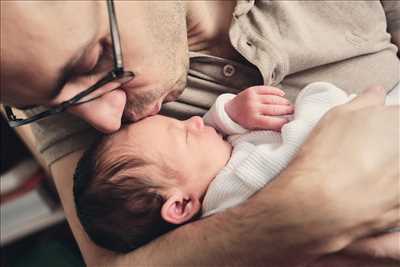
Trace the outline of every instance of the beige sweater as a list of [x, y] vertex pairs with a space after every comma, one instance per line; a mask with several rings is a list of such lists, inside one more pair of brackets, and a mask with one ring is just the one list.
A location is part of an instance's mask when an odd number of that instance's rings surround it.
[[[292, 100], [297, 93], [299, 89], [311, 82], [320, 80], [330, 82], [350, 92], [358, 92], [373, 84], [382, 84], [389, 90], [399, 78], [399, 63], [396, 53], [397, 49], [390, 41], [391, 36], [387, 31], [400, 31], [400, 1], [273, 1], [257, 1], [251, 0], [239, 2], [235, 9], [233, 23], [230, 30], [230, 37], [233, 45], [246, 59], [258, 67], [262, 74], [266, 84], [277, 85], [281, 84], [284, 89], [290, 91]], [[377, 76], [371, 80], [371, 74]]]

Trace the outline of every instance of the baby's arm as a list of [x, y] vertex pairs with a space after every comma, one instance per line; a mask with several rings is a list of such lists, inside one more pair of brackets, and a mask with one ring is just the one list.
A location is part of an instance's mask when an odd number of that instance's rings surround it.
[[246, 89], [236, 96], [232, 94], [224, 94], [218, 97], [215, 103], [209, 111], [205, 114], [204, 119], [206, 123], [216, 128], [225, 135], [242, 134], [249, 130], [259, 129], [274, 130], [280, 130], [283, 125], [288, 122], [288, 118], [279, 116], [291, 114], [294, 109], [290, 102], [283, 97], [285, 93], [281, 90], [277, 88], [268, 86], [254, 86]]

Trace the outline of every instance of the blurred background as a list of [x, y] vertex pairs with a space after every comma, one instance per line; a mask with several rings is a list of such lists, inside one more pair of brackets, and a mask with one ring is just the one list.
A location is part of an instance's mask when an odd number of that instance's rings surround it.
[[51, 178], [40, 167], [28, 149], [13, 130], [9, 127], [4, 118], [0, 114], [1, 124], [1, 130], [0, 205], [1, 233], [0, 237], [1, 255], [1, 267], [44, 267], [48, 266], [55, 267], [75, 267], [84, 266], [82, 258], [63, 213]]

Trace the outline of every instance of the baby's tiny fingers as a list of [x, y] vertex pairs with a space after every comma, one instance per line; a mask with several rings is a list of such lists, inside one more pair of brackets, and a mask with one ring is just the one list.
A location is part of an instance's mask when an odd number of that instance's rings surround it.
[[285, 94], [286, 93], [282, 90], [278, 88], [269, 86], [256, 86], [254, 87], [253, 87], [258, 94], [266, 94], [271, 95], [284, 96]]
[[287, 99], [283, 97], [274, 95], [261, 95], [260, 98], [261, 103], [266, 104], [286, 105], [291, 105], [291, 102]]
[[270, 115], [274, 116], [279, 115], [284, 115], [293, 113], [294, 109], [295, 108], [291, 105], [263, 105], [259, 108], [259, 112], [263, 115]]
[[264, 129], [269, 130], [280, 131], [283, 125], [287, 123], [288, 121], [287, 119], [280, 117], [266, 116], [260, 115], [260, 117], [259, 115], [255, 121], [257, 130], [258, 129]]

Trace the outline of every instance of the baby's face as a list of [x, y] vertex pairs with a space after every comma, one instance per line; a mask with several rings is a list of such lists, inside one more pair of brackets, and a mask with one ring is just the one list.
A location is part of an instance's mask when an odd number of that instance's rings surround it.
[[[165, 183], [183, 190], [189, 193], [198, 195], [199, 199], [205, 193], [209, 184], [216, 175], [225, 165], [230, 157], [231, 149], [231, 145], [227, 142], [216, 132], [214, 128], [204, 125], [202, 117], [193, 117], [187, 120], [182, 121], [159, 115], [155, 115], [128, 126], [119, 132], [113, 141], [113, 145], [123, 145], [123, 143], [135, 147], [136, 152], [146, 160], [153, 162], [158, 166], [168, 166], [169, 171], [172, 170], [175, 175], [174, 179], [168, 178], [168, 175], [164, 175], [162, 170], [151, 174], [152, 179], [157, 179], [156, 184]], [[155, 169], [152, 168], [147, 171], [151, 172]]]

